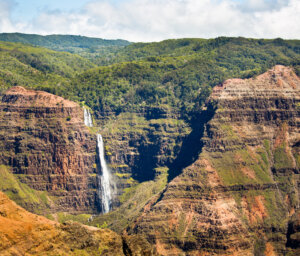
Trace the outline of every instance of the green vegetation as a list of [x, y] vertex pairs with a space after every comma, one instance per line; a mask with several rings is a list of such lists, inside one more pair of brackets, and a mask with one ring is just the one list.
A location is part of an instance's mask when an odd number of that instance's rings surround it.
[[[57, 220], [61, 223], [63, 223], [67, 221], [74, 221], [82, 223], [87, 224], [88, 220], [88, 219], [92, 216], [88, 214], [84, 214], [74, 215], [62, 212], [58, 212], [60, 213], [54, 214], [57, 216]], [[52, 217], [53, 219], [53, 216]]]
[[34, 209], [36, 213], [45, 213], [45, 212], [49, 205], [49, 200], [47, 192], [43, 191], [43, 192], [32, 189], [27, 185], [19, 181], [16, 175], [15, 175], [10, 171], [9, 167], [0, 164], [0, 191], [4, 192], [10, 199], [14, 201], [21, 206], [26, 208], [30, 210]]
[[255, 152], [248, 148], [246, 149], [241, 149], [219, 153], [213, 153], [214, 158], [211, 160], [214, 167], [218, 172], [225, 185], [252, 184], [256, 184], [273, 183], [271, 175], [269, 169], [269, 161], [266, 161], [266, 154], [267, 154], [263, 148], [258, 148]]
[[[117, 120], [113, 120], [105, 125], [105, 129], [111, 134], [121, 133], [128, 132], [140, 133], [141, 134], [145, 133], [146, 131], [145, 129], [149, 127], [148, 121], [142, 116], [140, 116], [135, 113], [122, 113], [118, 116]], [[106, 145], [107, 148], [110, 145]]]
[[276, 227], [280, 228], [284, 230], [285, 229], [286, 221], [286, 212], [282, 209], [286, 208], [282, 200], [282, 195], [280, 195], [280, 191], [272, 190], [269, 191], [267, 190], [263, 192], [263, 198], [265, 199], [264, 203], [266, 207], [267, 211], [267, 217], [264, 221], [266, 226], [271, 227]]
[[132, 44], [118, 51], [110, 63], [102, 63], [107, 64], [116, 63], [109, 66], [96, 68], [85, 72], [77, 76], [72, 82], [66, 95], [74, 100], [84, 100], [95, 112], [112, 111], [117, 113], [129, 111], [141, 111], [146, 107], [162, 107], [173, 108], [188, 116], [197, 111], [210, 93], [212, 86], [216, 85], [228, 78], [236, 77], [247, 78], [262, 73], [276, 64], [293, 65], [297, 71], [299, 67], [299, 41], [285, 41], [280, 39], [272, 40], [259, 40], [240, 38], [219, 38], [210, 40], [196, 39], [167, 40], [159, 43], [139, 44]]
[[89, 54], [102, 53], [106, 48], [113, 49], [118, 49], [122, 47], [126, 46], [130, 44], [130, 42], [123, 40], [108, 40], [104, 39], [87, 37], [83, 36], [67, 35], [52, 35], [44, 36], [33, 34], [11, 33], [0, 33], [0, 41], [15, 42], [26, 44], [30, 44], [35, 46], [39, 46], [58, 51], [66, 51], [72, 53], [84, 53]]
[[[229, 38], [222, 37], [214, 39], [188, 39], [168, 40], [157, 43], [140, 43], [132, 44], [117, 42], [106, 42], [110, 47], [123, 45], [121, 48], [101, 53], [101, 56], [95, 55], [97, 65], [109, 65], [96, 68], [89, 60], [67, 53], [61, 53], [17, 43], [0, 43], [0, 82], [2, 89], [15, 85], [22, 85], [34, 88], [42, 89], [79, 102], [83, 102], [90, 107], [96, 115], [105, 111], [111, 111], [117, 114], [124, 112], [143, 112], [148, 108], [157, 108], [172, 109], [180, 112], [184, 118], [190, 118], [193, 114], [198, 112], [201, 106], [210, 93], [212, 87], [228, 78], [237, 77], [245, 78], [260, 74], [276, 64], [294, 65], [296, 71], [300, 72], [300, 58], [299, 53], [300, 41], [279, 39], [271, 40], [261, 40], [241, 38]], [[71, 44], [88, 48], [95, 43], [86, 38], [53, 36], [54, 44], [62, 48], [66, 47]], [[4, 34], [5, 40], [25, 42], [33, 41], [40, 45], [46, 46], [45, 43], [38, 43], [45, 38], [31, 35], [26, 36], [18, 34], [10, 35]], [[49, 44], [53, 43], [50, 39]]]
[[0, 42], [0, 89], [2, 90], [12, 86], [19, 85], [27, 87], [43, 89], [52, 92], [59, 92], [61, 88], [65, 88], [67, 83], [69, 83], [71, 77], [95, 66], [89, 61], [78, 56], [68, 53], [56, 52], [42, 48], [29, 46], [18, 43]]
[[143, 207], [153, 199], [153, 197], [158, 197], [159, 195], [165, 187], [167, 183], [168, 168], [164, 167], [161, 167], [156, 169], [157, 176], [156, 176], [155, 180], [144, 182], [125, 189], [123, 194], [120, 197], [120, 201], [124, 203], [116, 210], [104, 215], [96, 216], [91, 224], [101, 227], [103, 225], [107, 226], [111, 229], [115, 231], [120, 232], [130, 223], [139, 216]]
[[286, 151], [286, 143], [282, 143], [284, 144], [275, 149], [274, 154], [274, 166], [277, 170], [287, 168], [291, 168], [293, 167], [293, 163], [291, 157]]

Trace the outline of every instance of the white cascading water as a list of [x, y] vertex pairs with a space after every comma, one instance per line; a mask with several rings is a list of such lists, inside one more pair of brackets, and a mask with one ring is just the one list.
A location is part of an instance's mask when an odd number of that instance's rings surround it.
[[[99, 187], [98, 194], [99, 198], [101, 198], [102, 210], [103, 213], [108, 213], [110, 210], [111, 201], [112, 197], [111, 195], [110, 174], [105, 159], [103, 140], [101, 134], [97, 134], [97, 145], [99, 157], [100, 164], [101, 168], [100, 179], [98, 179], [99, 183]], [[89, 109], [84, 108], [84, 121], [85, 125], [89, 127], [93, 127], [92, 117], [90, 112]]]
[[107, 213], [110, 211], [111, 197], [110, 179], [110, 175], [109, 170], [106, 163], [104, 155], [104, 149], [103, 140], [101, 134], [97, 134], [97, 143], [101, 168], [102, 173], [100, 177], [101, 192], [102, 204], [102, 209], [103, 213]]
[[86, 126], [91, 127], [93, 126], [92, 117], [90, 112], [89, 109], [84, 108], [84, 122]]

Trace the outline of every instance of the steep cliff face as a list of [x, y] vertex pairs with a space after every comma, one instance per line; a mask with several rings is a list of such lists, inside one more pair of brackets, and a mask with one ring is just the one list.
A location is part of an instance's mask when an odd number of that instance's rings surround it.
[[[107, 223], [109, 227], [115, 231], [120, 232], [140, 214], [140, 211], [151, 197], [161, 192], [164, 188], [167, 182], [168, 164], [174, 161], [180, 151], [181, 145], [184, 137], [188, 135], [191, 131], [190, 126], [183, 120], [179, 118], [181, 114], [167, 107], [153, 107], [144, 109], [139, 112], [130, 112], [122, 113], [116, 116], [112, 114], [109, 118], [103, 114], [104, 119], [100, 120], [101, 133], [104, 139], [106, 158], [109, 165], [112, 176], [113, 191], [112, 210], [109, 214], [101, 215], [94, 218], [93, 225]], [[94, 121], [99, 121], [98, 118]]]
[[[127, 231], [131, 234], [145, 235], [150, 242], [155, 245], [161, 255], [212, 255], [216, 254], [223, 255], [282, 255], [287, 252], [295, 253], [295, 242], [298, 238], [298, 223], [296, 211], [299, 207], [299, 147], [300, 143], [299, 128], [300, 80], [290, 68], [277, 66], [271, 70], [255, 78], [246, 80], [232, 79], [215, 88], [198, 120], [200, 125], [195, 129], [204, 130], [204, 136], [196, 144], [201, 152], [196, 160], [182, 171], [182, 173], [172, 180], [156, 202], [150, 202], [144, 209], [143, 213]], [[204, 116], [212, 116], [208, 123], [203, 122]], [[185, 154], [189, 154], [188, 147]]]
[[[13, 87], [2, 95], [0, 106], [0, 146], [1, 150], [0, 161], [2, 165], [8, 166], [13, 173], [15, 178], [23, 184], [27, 184], [33, 191], [47, 191], [44, 197], [45, 209], [40, 209], [43, 213], [46, 208], [52, 212], [58, 211], [79, 212], [89, 212], [97, 210], [96, 181], [96, 139], [85, 126], [83, 120], [83, 112], [79, 105], [75, 103], [45, 92], [27, 90], [22, 87]], [[37, 210], [37, 205], [27, 202], [25, 206], [20, 200], [21, 205], [32, 211]]]
[[183, 138], [190, 132], [189, 126], [182, 120], [178, 119], [179, 113], [174, 113], [170, 110], [161, 108], [159, 112], [157, 109], [150, 112], [150, 110], [139, 113], [121, 113], [113, 120], [109, 121], [103, 126], [101, 133], [104, 138], [106, 155], [117, 189], [117, 194], [114, 199], [114, 208], [123, 203], [119, 196], [133, 187], [142, 182], [154, 180], [160, 173], [160, 168], [165, 166], [174, 160], [180, 149]]

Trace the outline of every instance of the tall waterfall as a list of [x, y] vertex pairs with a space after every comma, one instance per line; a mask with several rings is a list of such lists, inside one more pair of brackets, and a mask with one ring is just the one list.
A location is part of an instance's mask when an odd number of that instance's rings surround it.
[[84, 122], [86, 126], [91, 127], [93, 126], [92, 117], [90, 112], [89, 109], [85, 108], [84, 109]]
[[104, 149], [102, 136], [99, 134], [97, 134], [97, 145], [99, 154], [99, 158], [101, 167], [101, 171], [102, 171], [99, 182], [101, 187], [101, 191], [98, 191], [99, 195], [99, 198], [101, 194], [102, 204], [102, 212], [105, 213], [109, 212], [111, 203], [112, 195], [111, 197], [110, 179], [109, 175], [110, 175], [108, 167], [107, 167], [104, 155]]
[[[97, 147], [99, 156], [99, 160], [101, 168], [101, 173], [99, 173], [98, 186], [99, 184], [98, 193], [99, 198], [101, 198], [102, 212], [105, 213], [109, 212], [110, 210], [112, 196], [111, 192], [110, 175], [105, 159], [103, 140], [101, 134], [97, 134]], [[92, 117], [90, 112], [89, 109], [84, 108], [84, 121], [85, 125], [89, 127], [93, 127]]]

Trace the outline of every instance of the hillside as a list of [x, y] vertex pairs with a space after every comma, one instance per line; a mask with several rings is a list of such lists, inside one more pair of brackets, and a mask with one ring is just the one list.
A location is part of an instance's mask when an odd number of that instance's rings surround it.
[[17, 85], [35, 88], [44, 88], [53, 89], [64, 86], [68, 82], [70, 78], [75, 76], [75, 75], [95, 66], [89, 61], [78, 56], [67, 53], [58, 52], [38, 47], [34, 47], [18, 43], [0, 42], [0, 89], [2, 90]]
[[0, 33], [0, 41], [20, 43], [24, 44], [28, 44], [32, 46], [38, 46], [46, 48], [57, 51], [62, 51], [71, 53], [76, 54], [88, 59], [96, 64], [102, 64], [99, 60], [104, 58], [107, 60], [112, 58], [113, 54], [126, 46], [130, 45], [131, 43], [125, 40], [117, 39], [119, 40], [111, 40], [81, 36], [71, 35], [50, 35], [44, 36], [33, 34], [11, 33]]
[[[251, 79], [230, 79], [215, 87], [203, 106], [190, 122], [180, 119], [180, 113], [170, 109], [158, 108], [144, 109], [144, 112], [123, 113], [101, 121], [106, 125], [100, 127], [105, 144], [105, 156], [109, 165], [114, 187], [111, 213], [99, 215], [100, 185], [96, 180], [98, 162], [95, 156], [97, 149], [93, 132], [99, 128], [85, 128], [83, 120], [83, 111], [78, 104], [44, 92], [27, 90], [20, 87], [11, 88], [2, 97], [1, 147], [2, 151], [0, 173], [1, 187], [10, 197], [32, 211], [47, 214], [49, 218], [61, 220], [76, 219], [90, 225], [108, 227], [120, 235], [109, 231], [92, 233], [80, 225], [69, 223], [58, 226], [67, 242], [62, 246], [55, 246], [62, 241], [49, 221], [36, 216], [37, 223], [29, 219], [31, 233], [26, 232], [27, 218], [22, 217], [25, 222], [19, 229], [14, 223], [8, 230], [3, 223], [4, 247], [10, 250], [29, 250], [29, 255], [50, 249], [48, 254], [68, 251], [91, 253], [97, 248], [98, 239], [113, 239], [100, 249], [109, 254], [111, 250], [120, 250], [126, 255], [156, 255], [155, 250], [160, 255], [196, 255], [200, 253], [206, 255], [299, 255], [299, 121], [300, 79], [290, 67], [278, 65], [263, 74]], [[5, 210], [0, 210], [0, 218], [12, 216]], [[92, 219], [88, 214], [74, 216], [69, 214], [91, 212], [95, 214]], [[50, 226], [46, 228], [39, 226], [40, 220]], [[10, 232], [21, 234], [16, 239]], [[98, 238], [89, 242], [94, 235]], [[57, 238], [53, 242], [52, 233]], [[72, 236], [81, 237], [78, 241]], [[35, 240], [41, 245], [36, 247]], [[122, 247], [119, 243], [122, 235]]]
[[[181, 112], [182, 117], [189, 118], [198, 110], [210, 93], [212, 87], [221, 83], [226, 79], [234, 77], [239, 78], [246, 78], [258, 75], [277, 64], [291, 65], [299, 73], [300, 41], [270, 40], [259, 40], [239, 38], [219, 38], [210, 40], [196, 39], [167, 40], [159, 43], [139, 44], [133, 44], [124, 48], [117, 53], [114, 61], [121, 62], [109, 66], [92, 69], [80, 74], [73, 79], [71, 86], [66, 93], [72, 100], [83, 100], [99, 115], [105, 115], [105, 111], [115, 113], [140, 111], [144, 108], [153, 106], [174, 109]], [[134, 60], [129, 62], [128, 57]]]
[[[86, 256], [91, 255], [116, 255], [120, 256], [131, 255], [136, 256], [141, 255], [155, 255], [153, 250], [140, 240], [136, 242], [137, 239], [133, 237], [123, 237], [107, 229], [100, 229], [83, 225], [75, 222], [68, 222], [61, 224], [43, 217], [32, 214], [17, 205], [0, 191], [0, 254], [4, 256], [41, 255], [49, 256], [66, 255], [70, 255], [75, 256], [82, 255]], [[128, 251], [133, 251], [133, 253], [128, 253]]]
[[254, 39], [239, 37], [235, 38], [231, 37], [220, 37], [212, 39], [199, 39], [195, 38], [173, 39], [165, 40], [160, 42], [148, 43], [134, 43], [122, 48], [109, 58], [105, 55], [99, 58], [100, 63], [107, 65], [120, 62], [138, 60], [155, 60], [155, 57], [174, 57], [185, 56], [185, 58], [198, 57], [204, 57], [225, 63], [228, 62], [229, 56], [233, 58], [231, 62], [238, 65], [242, 64], [237, 59], [247, 59], [248, 67], [254, 64], [250, 59], [262, 59], [271, 54], [275, 62], [286, 57], [294, 57], [294, 53], [299, 54], [299, 40], [284, 40], [280, 38], [274, 39]]
[[130, 44], [128, 41], [119, 39], [117, 40], [111, 40], [81, 36], [71, 35], [49, 35], [45, 36], [34, 34], [10, 33], [0, 33], [0, 41], [13, 42], [17, 42], [25, 44], [30, 44], [35, 46], [39, 46], [47, 48], [58, 51], [65, 51], [73, 53], [77, 53], [85, 50], [91, 52], [99, 48], [104, 47], [116, 46], [117, 47], [126, 46]]

